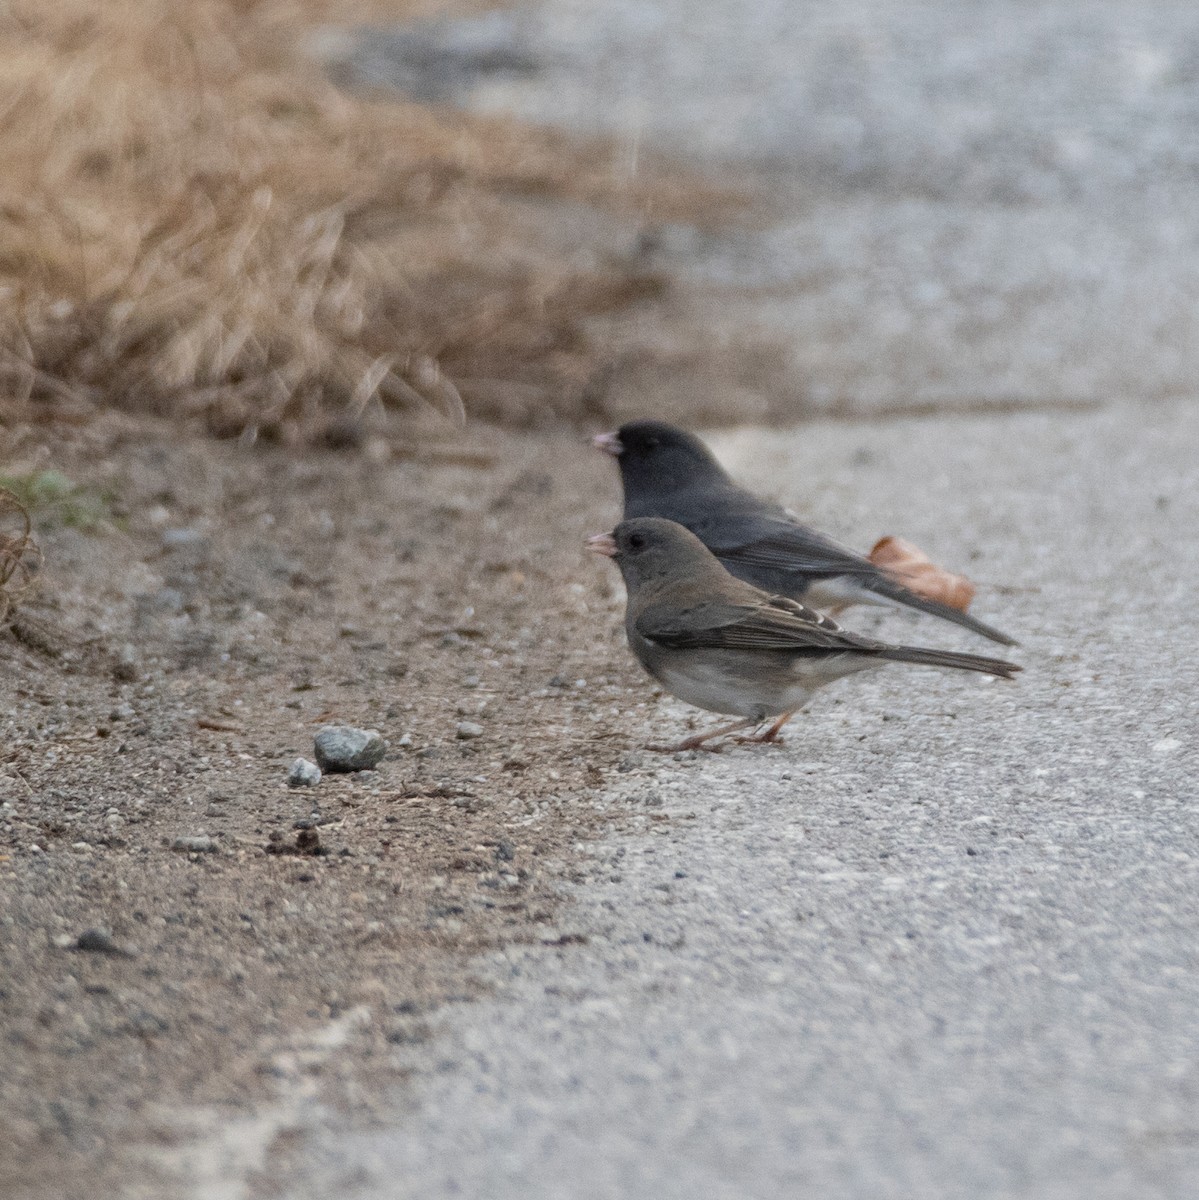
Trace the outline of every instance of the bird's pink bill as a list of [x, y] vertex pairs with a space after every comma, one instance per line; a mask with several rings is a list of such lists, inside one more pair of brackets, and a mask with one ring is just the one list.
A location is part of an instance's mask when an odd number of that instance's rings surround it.
[[614, 559], [617, 553], [617, 542], [611, 533], [604, 534], [596, 534], [588, 537], [585, 542], [588, 549], [597, 554]]
[[619, 457], [623, 452], [624, 448], [617, 433], [611, 432], [596, 434], [591, 441], [594, 447], [614, 457]]

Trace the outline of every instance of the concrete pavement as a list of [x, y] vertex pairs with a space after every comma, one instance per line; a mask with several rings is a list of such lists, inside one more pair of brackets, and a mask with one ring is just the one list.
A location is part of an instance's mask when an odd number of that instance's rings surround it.
[[[1181, 402], [1095, 411], [814, 425], [789, 434], [746, 432], [715, 439], [721, 455], [856, 544], [897, 530], [980, 582], [978, 610], [1021, 637], [1026, 674], [1014, 686], [901, 668], [845, 682], [819, 696], [783, 750], [744, 749], [679, 762], [640, 755], [621, 787], [597, 800], [641, 815], [640, 831], [590, 847], [590, 867], [558, 932], [583, 939], [561, 947], [516, 948], [481, 964], [495, 999], [440, 1013], [437, 1038], [412, 1050], [413, 1085], [383, 1129], [315, 1132], [286, 1196], [613, 1200], [619, 1197], [950, 1199], [1192, 1197], [1199, 1188], [1199, 858], [1194, 597], [1199, 591], [1199, 407]], [[880, 628], [907, 639], [968, 643], [930, 621], [887, 616]], [[677, 729], [682, 707], [667, 703], [660, 723]]]
[[[470, 30], [466, 41], [520, 52], [521, 69], [466, 73], [454, 83], [459, 103], [617, 137], [633, 174], [643, 143], [712, 166], [719, 177], [761, 185], [774, 215], [748, 231], [648, 226], [648, 260], [678, 280], [673, 321], [771, 395], [772, 413], [871, 415], [870, 424], [818, 422], [785, 434], [745, 430], [714, 441], [732, 468], [857, 547], [898, 532], [980, 583], [976, 611], [1021, 638], [1025, 675], [1013, 686], [899, 667], [822, 692], [781, 751], [740, 750], [678, 762], [639, 755], [617, 789], [593, 800], [633, 814], [635, 830], [595, 846], [560, 930], [570, 944], [514, 949], [480, 964], [495, 999], [438, 1014], [438, 1037], [410, 1050], [413, 1084], [378, 1128], [316, 1131], [283, 1191], [290, 1197], [768, 1200], [1118, 1200], [1199, 1195], [1199, 821], [1195, 596], [1199, 593], [1199, 408], [1194, 397], [1199, 230], [1194, 215], [1196, 13], [1192, 5], [1106, 0], [1099, 4], [709, 3], [552, 0]], [[990, 652], [937, 622], [856, 613], [850, 627]], [[677, 733], [685, 710], [670, 703], [631, 742]], [[371, 38], [373, 79], [388, 78], [387, 45]]]

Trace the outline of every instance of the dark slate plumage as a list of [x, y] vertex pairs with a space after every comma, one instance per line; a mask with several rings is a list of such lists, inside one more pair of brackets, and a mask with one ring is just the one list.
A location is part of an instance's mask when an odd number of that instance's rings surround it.
[[594, 443], [617, 458], [624, 489], [624, 518], [657, 517], [675, 521], [694, 533], [733, 575], [768, 592], [782, 594], [819, 608], [862, 603], [906, 607], [945, 619], [1004, 645], [1017, 645], [1013, 638], [964, 612], [915, 593], [868, 560], [801, 523], [783, 507], [759, 498], [733, 481], [698, 437], [657, 420], [625, 423], [616, 434], [599, 434]]

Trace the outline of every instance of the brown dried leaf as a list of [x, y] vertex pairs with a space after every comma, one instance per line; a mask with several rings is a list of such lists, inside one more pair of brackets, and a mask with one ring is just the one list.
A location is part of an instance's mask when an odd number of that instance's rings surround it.
[[950, 572], [932, 562], [924, 552], [910, 542], [894, 536], [886, 536], [878, 541], [869, 553], [869, 560], [897, 581], [919, 595], [965, 612], [974, 598], [976, 587], [967, 577]]

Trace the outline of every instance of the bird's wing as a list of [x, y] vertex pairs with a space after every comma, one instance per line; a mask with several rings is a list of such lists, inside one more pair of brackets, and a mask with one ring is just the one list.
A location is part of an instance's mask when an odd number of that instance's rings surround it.
[[802, 526], [768, 517], [720, 523], [712, 530], [695, 531], [731, 573], [768, 590], [793, 587], [800, 592], [819, 580], [850, 579], [860, 588], [887, 601], [947, 620], [1004, 645], [1016, 645], [1015, 639], [965, 612], [915, 592], [884, 569]]
[[789, 519], [780, 512], [744, 514], [706, 520], [696, 526], [694, 531], [722, 562], [818, 577], [852, 575], [864, 578], [877, 578], [882, 572], [870, 561], [811, 529]]
[[751, 602], [705, 601], [683, 608], [667, 603], [653, 604], [639, 614], [634, 623], [635, 630], [646, 639], [664, 647], [677, 649], [712, 648], [772, 651], [876, 651], [881, 643], [843, 630], [837, 623], [790, 599], [778, 595]]

